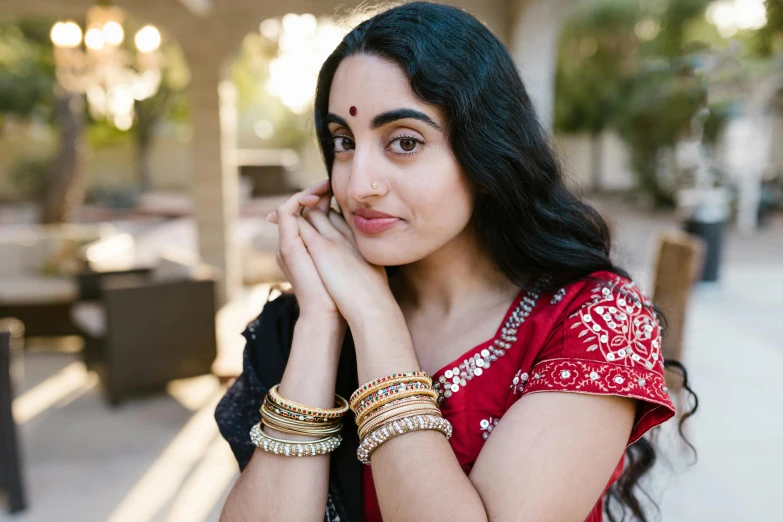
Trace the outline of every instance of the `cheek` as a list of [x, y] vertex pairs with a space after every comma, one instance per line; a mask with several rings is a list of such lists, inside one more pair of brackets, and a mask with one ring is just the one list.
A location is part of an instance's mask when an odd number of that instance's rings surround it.
[[436, 234], [440, 233], [453, 234], [462, 230], [467, 224], [472, 214], [473, 208], [473, 199], [471, 191], [466, 179], [461, 173], [455, 172], [450, 175], [430, 180], [411, 190], [410, 196], [415, 202], [416, 213], [420, 225], [430, 233]]

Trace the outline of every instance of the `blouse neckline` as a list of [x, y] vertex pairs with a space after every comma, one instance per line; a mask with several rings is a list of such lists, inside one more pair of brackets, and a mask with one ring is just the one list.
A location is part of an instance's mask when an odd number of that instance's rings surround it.
[[474, 352], [479, 352], [492, 344], [495, 340], [500, 338], [506, 325], [514, 312], [524, 297], [526, 293], [524, 288], [520, 288], [504, 315], [493, 336], [486, 340], [470, 348], [456, 358], [449, 362], [432, 374], [433, 382], [436, 382], [440, 376], [448, 370], [452, 370], [459, 367], [465, 359], [469, 359], [475, 355]]

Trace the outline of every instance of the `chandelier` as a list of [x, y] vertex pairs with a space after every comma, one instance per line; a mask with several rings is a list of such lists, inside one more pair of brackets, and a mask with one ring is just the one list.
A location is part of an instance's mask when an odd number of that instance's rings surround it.
[[152, 25], [146, 25], [135, 33], [133, 50], [125, 45], [124, 12], [119, 8], [106, 5], [96, 5], [88, 10], [84, 33], [78, 24], [71, 20], [58, 22], [53, 25], [50, 35], [54, 48], [57, 81], [65, 89], [74, 93], [86, 93], [90, 115], [97, 119], [105, 118], [120, 130], [127, 130], [132, 126], [135, 102], [154, 96], [160, 85], [162, 76], [161, 33]]

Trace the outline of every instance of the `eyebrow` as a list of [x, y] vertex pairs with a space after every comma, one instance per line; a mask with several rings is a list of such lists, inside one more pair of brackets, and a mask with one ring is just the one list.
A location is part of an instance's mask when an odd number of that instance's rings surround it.
[[[441, 127], [427, 115], [414, 109], [403, 108], [382, 113], [377, 115], [372, 119], [371, 126], [373, 130], [377, 129], [389, 123], [403, 119], [413, 119], [418, 120], [437, 130], [442, 131]], [[327, 124], [332, 123], [336, 123], [349, 129], [351, 128], [344, 119], [332, 113], [328, 113], [326, 120]]]

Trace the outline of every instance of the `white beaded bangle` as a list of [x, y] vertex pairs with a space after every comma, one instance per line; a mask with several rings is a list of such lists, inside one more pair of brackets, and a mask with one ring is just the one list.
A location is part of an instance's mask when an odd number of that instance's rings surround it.
[[250, 429], [250, 438], [254, 445], [265, 451], [288, 456], [310, 456], [323, 455], [333, 451], [339, 446], [343, 437], [339, 434], [312, 441], [298, 441], [277, 439], [264, 433], [259, 422]]
[[413, 431], [424, 430], [435, 430], [439, 431], [445, 435], [448, 440], [452, 436], [453, 430], [451, 423], [444, 418], [433, 415], [415, 415], [385, 424], [372, 432], [362, 440], [357, 450], [357, 457], [363, 464], [370, 465], [370, 456], [381, 444], [399, 435]]

